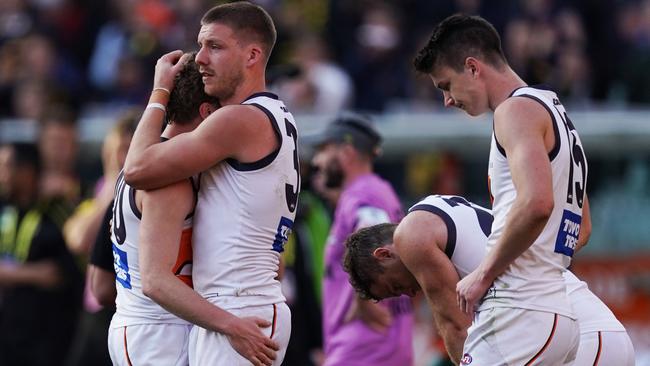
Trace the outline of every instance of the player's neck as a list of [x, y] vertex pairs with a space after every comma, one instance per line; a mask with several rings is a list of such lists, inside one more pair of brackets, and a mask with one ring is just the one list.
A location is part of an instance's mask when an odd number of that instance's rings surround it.
[[493, 71], [496, 73], [490, 78], [494, 80], [485, 84], [488, 85], [489, 106], [492, 111], [496, 110], [497, 107], [510, 96], [515, 89], [528, 85], [508, 66], [506, 66], [506, 70], [502, 72]]
[[250, 96], [256, 93], [262, 92], [266, 91], [266, 88], [264, 72], [262, 71], [260, 75], [260, 72], [250, 74], [247, 78], [246, 77], [236, 90], [232, 97], [225, 99], [221, 99], [220, 102], [222, 106], [229, 105], [240, 104]]

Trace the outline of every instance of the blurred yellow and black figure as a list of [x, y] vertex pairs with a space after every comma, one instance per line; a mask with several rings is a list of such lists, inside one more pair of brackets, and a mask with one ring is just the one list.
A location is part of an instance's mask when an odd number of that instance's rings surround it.
[[81, 277], [73, 259], [66, 247], [60, 228], [37, 201], [39, 183], [40, 165], [37, 147], [30, 144], [14, 143], [0, 147], [0, 185], [5, 195], [0, 210], [0, 365], [62, 365], [66, 356], [78, 316], [81, 300]]

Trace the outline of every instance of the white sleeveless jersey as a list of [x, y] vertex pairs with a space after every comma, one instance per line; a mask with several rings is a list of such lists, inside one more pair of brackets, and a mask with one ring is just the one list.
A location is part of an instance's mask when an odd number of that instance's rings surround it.
[[437, 195], [431, 195], [418, 202], [409, 209], [409, 213], [415, 211], [427, 211], [439, 216], [444, 222], [447, 228], [447, 241], [445, 249], [445, 253], [452, 262], [460, 277], [464, 277], [478, 267], [485, 254], [485, 244], [491, 229], [493, 218], [489, 210], [468, 201], [464, 198], [459, 196]]
[[[125, 183], [122, 171], [117, 180], [111, 227], [111, 236], [116, 276], [117, 295], [116, 300], [116, 310], [111, 323], [112, 328], [142, 324], [155, 324], [159, 323], [182, 324], [190, 324], [170, 313], [148, 297], [143, 294], [142, 289], [139, 261], [139, 229], [141, 217], [141, 213], [136, 204], [135, 195], [135, 189]], [[192, 219], [190, 215], [184, 222], [178, 257], [175, 265], [172, 270], [180, 280], [191, 286], [192, 248], [191, 244], [192, 232]]]
[[256, 93], [242, 103], [255, 106], [266, 114], [280, 142], [278, 149], [257, 162], [243, 163], [230, 159], [224, 160], [202, 173], [195, 218], [193, 249], [194, 253], [193, 272], [194, 287], [201, 295], [222, 308], [229, 309], [272, 304], [284, 301], [278, 276], [279, 258], [293, 226], [300, 183], [297, 146], [297, 131], [293, 116], [276, 96], [270, 93]]
[[[513, 91], [513, 97], [523, 97], [530, 98], [540, 103], [550, 114], [556, 143], [548, 156], [551, 164], [554, 201], [554, 208], [548, 221], [540, 235], [529, 248], [508, 267], [495, 281], [479, 309], [485, 309], [496, 306], [513, 307], [552, 312], [571, 317], [573, 316], [566, 293], [562, 274], [570, 262], [580, 230], [584, 194], [587, 182], [587, 164], [580, 139], [563, 106], [554, 92], [530, 87], [523, 87]], [[508, 215], [517, 194], [512, 179], [505, 151], [499, 144], [493, 132], [489, 160], [488, 180], [493, 203], [494, 221], [487, 248], [488, 252], [493, 248], [504, 232]], [[524, 129], [526, 121], [521, 121]]]
[[578, 319], [581, 333], [585, 333], [603, 331], [625, 331], [624, 327], [607, 306], [594, 294], [589, 289], [586, 283], [577, 278], [573, 273], [568, 270], [564, 272], [564, 277], [570, 302]]
[[[465, 200], [463, 197], [434, 195], [425, 198], [410, 208], [408, 212], [419, 211], [427, 211], [440, 217], [447, 227], [448, 237], [445, 253], [450, 259], [461, 279], [476, 269], [485, 255], [486, 246], [492, 222], [492, 214], [489, 210]], [[578, 319], [581, 333], [604, 331], [625, 331], [624, 327], [607, 306], [594, 294], [590, 291], [586, 283], [580, 280], [571, 272], [567, 270], [563, 272], [563, 279], [566, 284], [568, 297], [572, 307]]]

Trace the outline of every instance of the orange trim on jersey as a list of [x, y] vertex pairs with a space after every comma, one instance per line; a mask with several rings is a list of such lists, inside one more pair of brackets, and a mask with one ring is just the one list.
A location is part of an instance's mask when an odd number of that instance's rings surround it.
[[277, 308], [276, 304], [273, 304], [273, 313], [272, 328], [270, 338], [272, 339], [275, 333], [276, 328], [277, 312]]
[[601, 331], [598, 331], [598, 345], [597, 354], [594, 361], [593, 366], [597, 366], [598, 364], [602, 349], [602, 338]]
[[532, 365], [532, 364], [546, 349], [549, 345], [554, 335], [556, 328], [558, 320], [558, 314], [556, 313], [554, 317], [554, 321], [552, 329], [550, 334], [544, 345], [531, 360], [530, 360], [524, 365], [527, 366]]
[[125, 354], [127, 362], [129, 366], [133, 366], [132, 365], [129, 354], [127, 344], [127, 334], [126, 332], [127, 328], [126, 326], [122, 329], [124, 329], [123, 337]]
[[193, 287], [191, 272], [192, 258], [193, 254], [192, 243], [192, 228], [187, 228], [182, 231], [176, 263], [175, 262], [172, 272], [183, 282], [190, 287]]

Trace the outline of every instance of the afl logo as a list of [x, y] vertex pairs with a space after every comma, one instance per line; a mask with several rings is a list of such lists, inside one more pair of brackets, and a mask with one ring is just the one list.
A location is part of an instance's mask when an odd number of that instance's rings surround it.
[[471, 364], [472, 360], [471, 354], [465, 353], [462, 358], [460, 364], [463, 365], [467, 365]]

